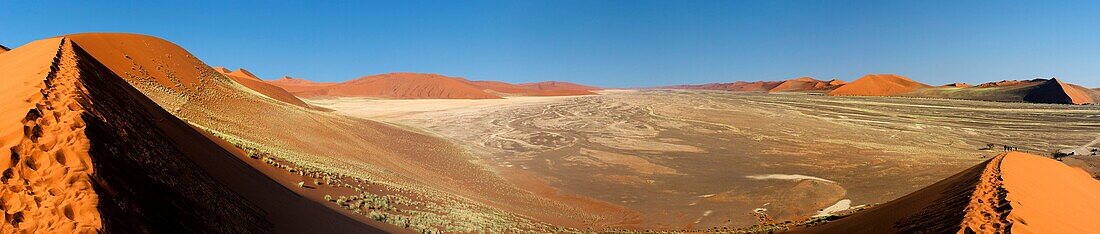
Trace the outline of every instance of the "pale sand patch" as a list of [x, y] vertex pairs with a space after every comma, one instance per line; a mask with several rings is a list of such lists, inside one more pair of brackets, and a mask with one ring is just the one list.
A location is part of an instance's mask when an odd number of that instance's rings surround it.
[[766, 175], [752, 175], [746, 176], [746, 178], [760, 180], [797, 180], [795, 181], [802, 180], [813, 180], [831, 183], [835, 183], [837, 182], [817, 177], [795, 174], [768, 174]]
[[847, 210], [851, 208], [851, 200], [847, 199], [844, 199], [839, 201], [833, 205], [828, 207], [821, 210], [815, 215], [812, 217], [821, 217], [826, 216], [842, 211]]
[[683, 175], [676, 170], [662, 165], [655, 164], [644, 159], [636, 156], [586, 149], [581, 149], [580, 153], [594, 158], [605, 163], [627, 167], [636, 172], [647, 175], [661, 174], [670, 175]]
[[675, 144], [643, 140], [631, 138], [611, 137], [613, 138], [597, 137], [592, 137], [587, 139], [590, 142], [613, 148], [625, 150], [638, 150], [651, 151], [674, 152], [684, 152], [703, 153], [707, 151], [695, 146]]

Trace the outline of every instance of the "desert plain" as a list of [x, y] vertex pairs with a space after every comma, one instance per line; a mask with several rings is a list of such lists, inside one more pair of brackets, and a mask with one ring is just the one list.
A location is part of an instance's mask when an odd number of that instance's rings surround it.
[[[488, 100], [399, 100], [360, 98], [306, 100], [345, 115], [377, 120], [447, 139], [467, 150], [477, 162], [519, 187], [544, 196], [574, 196], [621, 209], [600, 225], [609, 228], [675, 230], [720, 227], [743, 227], [770, 221], [801, 220], [838, 211], [885, 203], [946, 178], [983, 161], [1008, 148], [1044, 156], [1061, 149], [1081, 147], [1098, 137], [1100, 107], [896, 97], [848, 97], [801, 93], [780, 94], [685, 90], [613, 90], [587, 96], [551, 97], [522, 97]], [[1096, 157], [1065, 158], [1066, 163], [1097, 176]]]

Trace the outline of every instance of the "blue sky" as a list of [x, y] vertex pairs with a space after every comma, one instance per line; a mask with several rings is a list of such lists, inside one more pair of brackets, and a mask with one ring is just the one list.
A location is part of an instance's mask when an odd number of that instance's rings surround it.
[[287, 75], [322, 81], [341, 81], [372, 74], [399, 71], [438, 73], [472, 79], [517, 82], [561, 80], [611, 87], [629, 87], [752, 80], [778, 80], [806, 76], [822, 79], [839, 78], [850, 81], [868, 73], [897, 73], [933, 85], [960, 81], [974, 83], [1006, 79], [1029, 79], [1039, 76], [1055, 76], [1090, 87], [1100, 86], [1100, 3], [1028, 1], [566, 1], [518, 1], [406, 1], [244, 2], [228, 3], [200, 1], [174, 3], [135, 1], [104, 3], [96, 1], [6, 1], [0, 12], [0, 45], [17, 46], [37, 39], [78, 32], [131, 32], [157, 36], [177, 43], [211, 65], [247, 68], [267, 80]]

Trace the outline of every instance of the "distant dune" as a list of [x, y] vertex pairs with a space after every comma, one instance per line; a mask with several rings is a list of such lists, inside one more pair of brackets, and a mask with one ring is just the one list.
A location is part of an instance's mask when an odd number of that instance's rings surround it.
[[1007, 102], [1021, 102], [1067, 104], [1084, 104], [1095, 103], [1094, 101], [1100, 94], [1094, 90], [1063, 82], [1056, 79], [1042, 79], [992, 82], [966, 88], [940, 87], [923, 89], [908, 93], [897, 95], [901, 96], [958, 99]]
[[309, 80], [285, 76], [275, 80], [267, 80], [266, 82], [279, 87], [289, 92], [294, 93], [307, 92], [319, 90], [324, 89], [330, 86], [336, 85], [339, 83], [331, 82], [314, 82]]
[[795, 231], [814, 233], [911, 233], [915, 232], [948, 233], [1087, 233], [1100, 229], [1100, 205], [1096, 201], [1100, 200], [1100, 181], [1092, 178], [1085, 172], [1049, 158], [1023, 153], [1013, 152], [1003, 154], [932, 185], [895, 200], [829, 223]]
[[377, 75], [368, 76], [310, 91], [297, 92], [294, 94], [305, 97], [372, 97], [402, 99], [497, 99], [502, 97], [487, 93], [481, 88], [465, 79], [434, 74], [420, 73], [388, 73]]
[[684, 85], [660, 87], [657, 87], [661, 89], [680, 89], [703, 90], [722, 90], [727, 91], [750, 92], [766, 92], [777, 87], [784, 82], [780, 81], [761, 81], [751, 82], [737, 81], [739, 82], [727, 83], [712, 83], [697, 85]]
[[827, 91], [835, 89], [846, 84], [844, 81], [836, 79], [829, 81], [823, 81], [808, 77], [803, 77], [784, 81], [767, 92], [792, 92], [815, 91]]
[[289, 92], [277, 86], [265, 82], [250, 72], [242, 68], [238, 68], [237, 70], [230, 72], [229, 70], [222, 67], [214, 67], [214, 70], [251, 89], [265, 96], [294, 105], [312, 109], [322, 110], [323, 108], [310, 105], [301, 100]]
[[543, 81], [545, 82], [525, 83], [517, 84], [517, 86], [523, 87], [536, 90], [549, 91], [556, 91], [561, 90], [574, 91], [578, 90], [585, 91], [594, 91], [603, 90], [600, 87], [590, 86], [567, 82], [557, 81]]
[[309, 98], [340, 97], [369, 97], [395, 99], [497, 99], [507, 96], [557, 96], [590, 95], [596, 93], [590, 92], [601, 88], [557, 81], [522, 84], [513, 84], [496, 81], [470, 81], [462, 78], [426, 73], [388, 73], [369, 76], [341, 83], [320, 83], [302, 79], [285, 77], [281, 79], [266, 81], [282, 88], [298, 96]]
[[[502, 96], [562, 96], [585, 95], [590, 95], [595, 94], [590, 90], [599, 90], [593, 87], [573, 84], [574, 85], [547, 85], [543, 86], [533, 85], [523, 86], [497, 81], [472, 81], [473, 84], [481, 88], [495, 92]], [[550, 89], [539, 89], [541, 87]]]
[[850, 83], [840, 87], [828, 93], [828, 95], [837, 96], [888, 96], [911, 92], [919, 89], [932, 87], [928, 85], [914, 81], [906, 77], [892, 74], [871, 74], [863, 77]]
[[959, 82], [955, 82], [957, 83], [952, 83], [940, 86], [941, 87], [947, 87], [964, 88], [972, 87], [974, 86], [966, 83]]

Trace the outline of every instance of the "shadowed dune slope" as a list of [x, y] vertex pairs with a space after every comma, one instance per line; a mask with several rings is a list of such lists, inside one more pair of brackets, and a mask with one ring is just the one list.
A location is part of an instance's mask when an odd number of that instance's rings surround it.
[[388, 73], [377, 75], [368, 76], [314, 90], [298, 92], [294, 94], [305, 97], [372, 97], [402, 99], [497, 99], [502, 97], [484, 92], [483, 89], [464, 79], [434, 74], [412, 73]]
[[475, 85], [483, 89], [499, 93], [505, 96], [563, 96], [586, 95], [596, 94], [586, 89], [550, 89], [546, 90], [533, 88], [529, 86], [523, 86], [497, 81], [470, 81]]
[[[2, 116], [5, 147], [12, 149], [3, 151], [18, 165], [6, 169], [4, 181], [25, 180], [29, 186], [20, 193], [12, 193], [17, 199], [4, 199], [6, 203], [33, 197], [36, 202], [23, 201], [19, 212], [7, 224], [16, 229], [36, 229], [57, 231], [97, 229], [110, 233], [171, 232], [200, 232], [247, 233], [327, 231], [321, 232], [364, 232], [377, 230], [342, 215], [318, 203], [302, 198], [241, 161], [239, 157], [167, 112], [89, 54], [70, 38], [59, 37], [34, 42], [1, 58], [0, 67], [17, 64], [23, 69], [3, 70], [8, 76], [0, 82], [5, 94], [4, 99], [15, 109], [32, 106], [22, 119], [21, 126], [10, 126], [10, 116]], [[20, 132], [19, 145], [11, 147], [9, 143], [18, 137], [7, 133]], [[51, 54], [50, 59], [43, 64], [40, 57]], [[17, 212], [8, 205], [9, 214]]]
[[2, 45], [0, 45], [0, 54], [1, 54], [5, 52], [10, 51], [11, 49]]
[[1090, 93], [1091, 91], [1082, 87], [1074, 86], [1064, 83], [1056, 78], [1053, 78], [1042, 83], [1026, 94], [1023, 98], [1027, 102], [1046, 103], [1075, 104], [1089, 104], [1094, 102]]
[[1100, 227], [1100, 223], [1092, 222], [1100, 217], [1100, 204], [1095, 203], [1100, 197], [1100, 183], [1084, 172], [1048, 158], [1019, 152], [1012, 152], [999, 155], [980, 164], [925, 188], [895, 200], [826, 224], [797, 230], [794, 232], [823, 233], [910, 233], [917, 232], [940, 233], [1004, 233], [1008, 231], [1026, 233], [1087, 233]]
[[932, 87], [931, 86], [917, 82], [903, 76], [891, 74], [870, 74], [862, 77], [850, 83], [840, 87], [828, 93], [828, 95], [839, 96], [889, 96], [911, 92], [920, 89]]
[[263, 81], [262, 80], [246, 70], [241, 69], [231, 72], [226, 72], [226, 69], [218, 67], [215, 71], [219, 72], [244, 86], [265, 96], [300, 107], [318, 110], [325, 110], [322, 108], [310, 105], [301, 100], [289, 92], [279, 87]]

